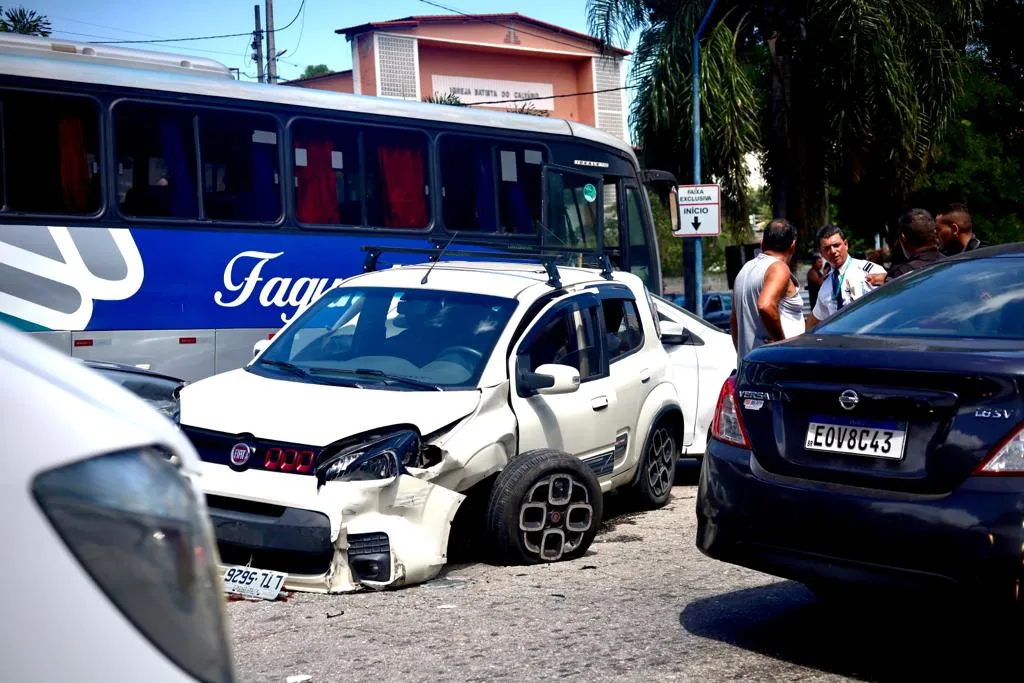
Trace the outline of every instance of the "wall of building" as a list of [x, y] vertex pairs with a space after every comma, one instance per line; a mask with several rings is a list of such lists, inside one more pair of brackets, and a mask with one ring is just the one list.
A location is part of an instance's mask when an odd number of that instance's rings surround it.
[[352, 72], [348, 71], [323, 76], [298, 82], [289, 83], [289, 85], [345, 93], [353, 93], [354, 91]]
[[[427, 97], [434, 93], [434, 75], [486, 79], [487, 83], [477, 85], [494, 89], [496, 96], [486, 95], [482, 99], [515, 99], [515, 85], [506, 82], [512, 82], [550, 85], [554, 95], [578, 92], [581, 70], [588, 73], [585, 79], [589, 82], [589, 60], [547, 59], [539, 55], [522, 55], [506, 53], [476, 52], [468, 55], [466, 49], [454, 46], [446, 47], [419, 42], [419, 57], [421, 97]], [[548, 112], [551, 116], [593, 125], [593, 99], [588, 96], [573, 96], [533, 102], [534, 107], [539, 110], [554, 108]], [[503, 104], [491, 107], [503, 110], [516, 105]], [[506, 91], [514, 97], [502, 97]]]

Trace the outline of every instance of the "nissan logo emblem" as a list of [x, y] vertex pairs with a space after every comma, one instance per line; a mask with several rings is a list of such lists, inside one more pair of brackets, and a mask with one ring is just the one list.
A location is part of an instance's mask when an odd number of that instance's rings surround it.
[[847, 389], [843, 391], [840, 395], [838, 400], [841, 407], [846, 410], [852, 410], [859, 404], [859, 396], [855, 391]]
[[230, 455], [230, 464], [235, 468], [245, 468], [254, 449], [249, 445], [245, 443], [237, 443], [231, 448]]

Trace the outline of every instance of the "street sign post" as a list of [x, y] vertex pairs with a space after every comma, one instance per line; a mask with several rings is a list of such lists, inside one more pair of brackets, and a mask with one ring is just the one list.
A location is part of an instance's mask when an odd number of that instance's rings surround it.
[[676, 188], [676, 195], [679, 217], [674, 236], [683, 237], [701, 237], [716, 236], [721, 233], [720, 218], [720, 186], [716, 184], [701, 184], [699, 185], [681, 185]]

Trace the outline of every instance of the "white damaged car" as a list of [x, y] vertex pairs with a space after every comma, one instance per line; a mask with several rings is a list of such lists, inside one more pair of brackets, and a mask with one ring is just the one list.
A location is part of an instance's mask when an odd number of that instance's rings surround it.
[[578, 558], [587, 551], [602, 521], [602, 493], [628, 486], [649, 508], [667, 502], [684, 436], [683, 414], [649, 294], [639, 278], [629, 273], [541, 264], [439, 261], [363, 273], [326, 292], [259, 349], [248, 366], [189, 384], [180, 393], [180, 424], [204, 461], [201, 479], [218, 541], [226, 590], [270, 598], [283, 589], [333, 593], [413, 584], [435, 577], [447, 561], [452, 526], [459, 510], [499, 562], [520, 564]]

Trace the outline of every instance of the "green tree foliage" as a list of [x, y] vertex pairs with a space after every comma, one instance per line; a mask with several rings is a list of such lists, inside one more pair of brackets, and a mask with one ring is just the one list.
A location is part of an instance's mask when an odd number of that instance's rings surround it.
[[303, 72], [300, 78], [308, 78], [316, 76], [329, 74], [332, 73], [330, 68], [325, 64], [319, 64], [315, 65], [308, 65]]
[[976, 233], [987, 243], [999, 243], [1024, 240], [1024, 106], [1024, 49], [1020, 40], [1020, 29], [1024, 24], [1024, 3], [1001, 0], [986, 0], [974, 43], [969, 46], [970, 68], [964, 97], [956, 103], [957, 119], [937, 150], [935, 164], [909, 202], [936, 213], [952, 202], [965, 202], [971, 211]]
[[11, 8], [0, 7], [0, 32], [15, 33], [32, 36], [47, 37], [51, 35], [52, 27], [48, 16], [38, 14], [36, 11], [21, 7]]
[[467, 106], [457, 95], [450, 93], [441, 93], [435, 92], [433, 95], [423, 98], [424, 102], [439, 104], [444, 104], [454, 106]]
[[[701, 41], [701, 140], [703, 176], [722, 181], [728, 219], [739, 220], [748, 215], [744, 153], [758, 152], [772, 193], [772, 214], [789, 218], [805, 234], [812, 233], [828, 217], [830, 183], [852, 207], [864, 205], [867, 196], [883, 215], [849, 212], [857, 221], [851, 226], [872, 234], [887, 214], [900, 207], [925, 171], [937, 142], [955, 115], [948, 103], [960, 98], [963, 80], [962, 46], [970, 36], [977, 7], [974, 0], [720, 0]], [[609, 43], [624, 43], [636, 30], [640, 35], [630, 82], [637, 88], [630, 120], [651, 161], [675, 172], [680, 181], [692, 177], [691, 111], [692, 39], [710, 0], [587, 0], [591, 31]]]

